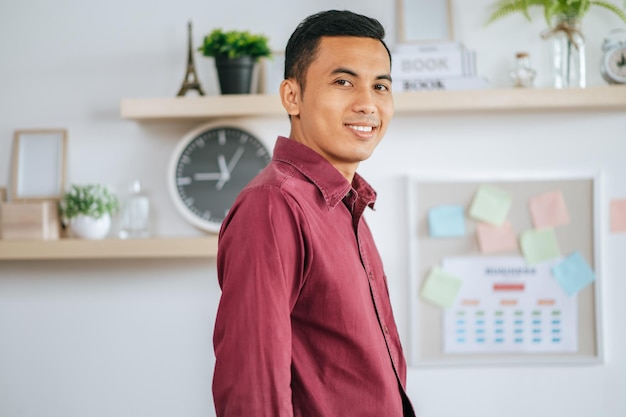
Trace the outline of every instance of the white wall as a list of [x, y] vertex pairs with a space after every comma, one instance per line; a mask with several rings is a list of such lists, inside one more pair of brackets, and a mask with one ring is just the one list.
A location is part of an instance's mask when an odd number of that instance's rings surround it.
[[[21, 128], [66, 127], [69, 131], [69, 182], [104, 182], [119, 189], [132, 180], [141, 179], [150, 192], [155, 206], [155, 231], [163, 236], [200, 234], [178, 216], [167, 194], [164, 171], [177, 139], [196, 124], [190, 123], [137, 123], [119, 118], [119, 103], [122, 98], [175, 96], [184, 75], [186, 59], [186, 22], [194, 21], [194, 43], [215, 27], [247, 29], [269, 35], [273, 49], [281, 50], [295, 25], [307, 15], [326, 8], [345, 8], [375, 16], [388, 28], [390, 45], [395, 44], [395, 6], [374, 0], [257, 2], [238, 0], [219, 2], [146, 0], [105, 2], [26, 0], [0, 3], [0, 186], [8, 183], [12, 131]], [[197, 416], [214, 415], [210, 390], [213, 362], [211, 335], [219, 294], [212, 260], [0, 262], [0, 415], [4, 417]], [[386, 264], [397, 318], [403, 337], [407, 341], [407, 258], [405, 248], [401, 177], [408, 172], [470, 170], [530, 171], [534, 170], [603, 169], [606, 175], [604, 200], [626, 196], [624, 113], [474, 114], [397, 117], [374, 157], [362, 165], [361, 173], [380, 191], [377, 211], [368, 216]], [[622, 416], [626, 414], [626, 399], [620, 390], [626, 383], [626, 333], [619, 319], [625, 316], [626, 268], [620, 258], [626, 252], [626, 235], [608, 235], [604, 219], [603, 305], [606, 363], [602, 365], [411, 369], [407, 388], [421, 417]], [[533, 24], [516, 15], [484, 29], [490, 0], [454, 1], [453, 15], [456, 38], [478, 52], [478, 69], [497, 87], [506, 86], [515, 51], [527, 49], [538, 72], [537, 86], [549, 86], [547, 46], [538, 36], [544, 26], [539, 12]], [[585, 19], [585, 33], [588, 44], [588, 85], [602, 85], [597, 66], [602, 36], [619, 21], [599, 9]], [[214, 95], [217, 82], [207, 59], [195, 57], [203, 87]], [[286, 120], [282, 117], [255, 120], [261, 130], [271, 136], [288, 133]]]

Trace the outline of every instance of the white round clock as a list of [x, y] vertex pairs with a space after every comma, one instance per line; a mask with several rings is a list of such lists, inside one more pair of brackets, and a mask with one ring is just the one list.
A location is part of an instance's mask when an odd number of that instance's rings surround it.
[[259, 138], [240, 122], [231, 123], [210, 123], [202, 125], [188, 133], [180, 140], [171, 157], [167, 173], [168, 188], [173, 202], [179, 213], [193, 225], [203, 230], [215, 233], [219, 232], [221, 224], [239, 193], [271, 160], [270, 152]]
[[[601, 64], [601, 73], [606, 82], [612, 84], [626, 84], [626, 36], [624, 36], [626, 33], [623, 29], [615, 29], [610, 31], [602, 46], [603, 56]], [[619, 33], [624, 38], [620, 41], [615, 35]]]

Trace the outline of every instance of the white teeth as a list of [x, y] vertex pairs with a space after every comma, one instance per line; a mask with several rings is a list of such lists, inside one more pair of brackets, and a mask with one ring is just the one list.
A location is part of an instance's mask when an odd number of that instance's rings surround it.
[[370, 126], [358, 126], [350, 125], [349, 127], [354, 130], [364, 132], [371, 132], [373, 128]]

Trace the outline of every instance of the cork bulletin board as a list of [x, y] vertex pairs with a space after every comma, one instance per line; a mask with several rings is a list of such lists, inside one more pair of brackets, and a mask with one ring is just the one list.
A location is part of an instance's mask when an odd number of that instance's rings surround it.
[[[600, 309], [601, 266], [600, 261], [601, 173], [534, 173], [514, 175], [480, 174], [445, 176], [419, 175], [406, 177], [409, 266], [410, 339], [408, 357], [412, 366], [435, 365], [526, 364], [577, 364], [602, 362], [602, 339]], [[483, 190], [497, 191], [495, 207], [504, 201], [508, 204], [497, 227], [480, 218], [479, 196]], [[484, 239], [483, 230], [504, 230], [506, 225], [509, 238], [495, 243]], [[541, 214], [558, 216], [556, 226], [541, 224]], [[530, 240], [547, 233], [551, 236], [551, 246]], [[552, 202], [538, 209], [537, 201], [559, 201], [558, 210]], [[496, 209], [484, 217], [491, 222], [499, 214]], [[544, 199], [555, 196], [559, 199]]]

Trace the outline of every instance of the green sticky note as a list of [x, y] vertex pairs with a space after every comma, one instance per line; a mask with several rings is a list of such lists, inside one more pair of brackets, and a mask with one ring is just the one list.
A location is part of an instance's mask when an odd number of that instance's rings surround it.
[[561, 253], [557, 239], [553, 229], [549, 228], [550, 229], [534, 230], [529, 230], [522, 233], [520, 237], [520, 247], [528, 264], [533, 265], [549, 260], [560, 257]]
[[481, 185], [478, 190], [471, 205], [469, 213], [470, 217], [483, 222], [499, 226], [501, 226], [505, 221], [512, 204], [512, 199], [509, 194], [495, 187], [485, 185]]
[[422, 288], [421, 293], [422, 298], [442, 307], [447, 308], [451, 307], [463, 283], [462, 280], [452, 275], [445, 272], [438, 267], [434, 267], [428, 276]]

